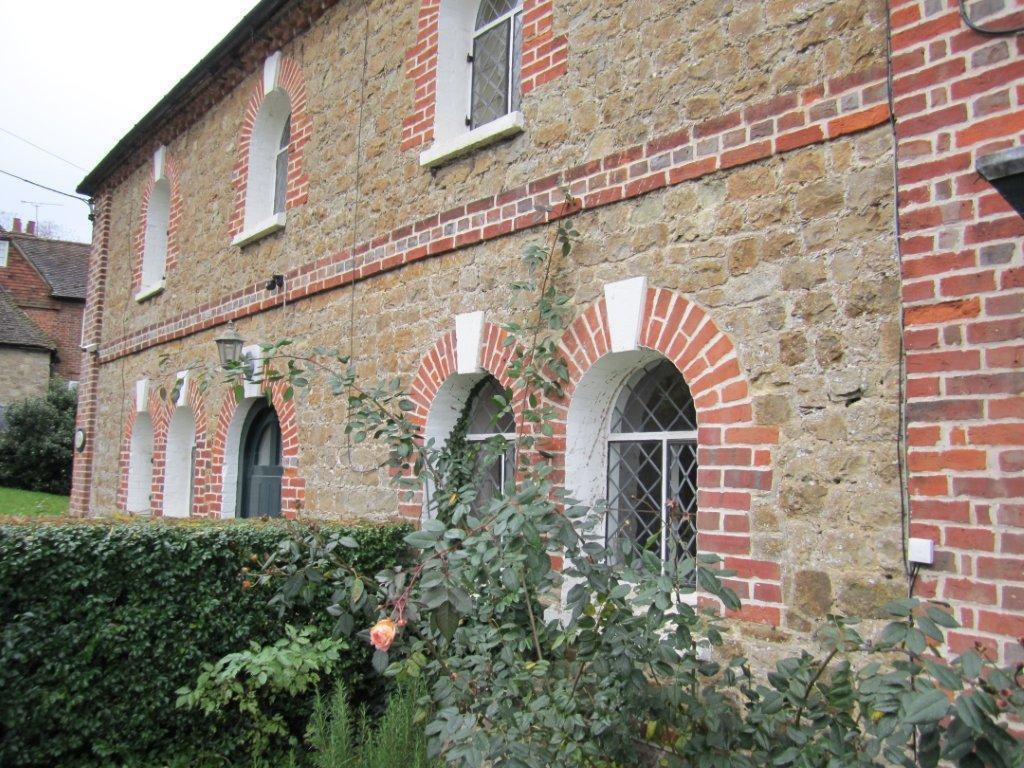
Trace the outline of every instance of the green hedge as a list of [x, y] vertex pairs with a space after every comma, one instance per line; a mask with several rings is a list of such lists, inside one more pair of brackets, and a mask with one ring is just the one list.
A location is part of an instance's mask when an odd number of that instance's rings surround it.
[[[319, 605], [282, 618], [267, 604], [272, 591], [266, 587], [243, 588], [242, 566], [251, 565], [251, 555], [271, 552], [283, 538], [283, 527], [273, 524], [172, 524], [118, 522], [103, 524], [0, 525], [0, 766], [83, 766], [160, 764], [174, 755], [238, 755], [241, 737], [228, 712], [222, 720], [175, 708], [175, 690], [195, 682], [202, 663], [248, 647], [249, 641], [272, 642], [283, 636], [285, 622], [297, 625], [330, 621]], [[353, 553], [353, 563], [370, 574], [393, 563], [403, 550], [405, 527], [349, 527], [360, 546]], [[348, 687], [371, 699], [379, 692], [364, 648], [353, 650], [342, 673]], [[289, 714], [303, 720], [308, 711]]]

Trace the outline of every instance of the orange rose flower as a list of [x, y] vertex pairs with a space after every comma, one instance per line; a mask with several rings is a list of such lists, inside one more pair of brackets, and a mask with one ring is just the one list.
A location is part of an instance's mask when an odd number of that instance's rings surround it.
[[393, 642], [397, 632], [397, 626], [393, 620], [389, 618], [385, 618], [378, 621], [370, 631], [370, 642], [377, 651], [387, 652]]

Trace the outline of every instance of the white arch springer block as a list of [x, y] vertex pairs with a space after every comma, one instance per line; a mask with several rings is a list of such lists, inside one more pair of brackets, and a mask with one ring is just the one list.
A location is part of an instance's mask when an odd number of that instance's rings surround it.
[[142, 413], [148, 411], [149, 383], [149, 379], [141, 379], [136, 382], [135, 393], [135, 404], [137, 413]]
[[456, 352], [457, 374], [470, 374], [479, 372], [481, 367], [481, 345], [484, 321], [484, 311], [478, 311], [469, 313], [458, 314], [455, 319], [456, 329]]
[[165, 176], [166, 146], [161, 144], [154, 152], [153, 163], [153, 178], [154, 182], [158, 181]]
[[277, 51], [267, 57], [264, 63], [263, 76], [263, 85], [264, 95], [268, 94], [277, 88], [279, 78], [281, 58], [281, 52]]
[[611, 352], [625, 352], [634, 351], [638, 348], [640, 330], [642, 325], [647, 286], [647, 277], [641, 276], [604, 285], [604, 291], [610, 334]]

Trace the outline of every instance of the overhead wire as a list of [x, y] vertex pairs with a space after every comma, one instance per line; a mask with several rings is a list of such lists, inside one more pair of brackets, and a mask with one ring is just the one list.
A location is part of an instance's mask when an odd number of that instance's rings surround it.
[[84, 168], [69, 160], [7, 129], [0, 127], [0, 132], [4, 133], [64, 163], [88, 174], [88, 169]]
[[91, 203], [88, 198], [82, 197], [77, 195], [64, 192], [20, 176], [0, 168], [0, 173], [20, 181], [56, 194], [82, 202], [91, 208]]

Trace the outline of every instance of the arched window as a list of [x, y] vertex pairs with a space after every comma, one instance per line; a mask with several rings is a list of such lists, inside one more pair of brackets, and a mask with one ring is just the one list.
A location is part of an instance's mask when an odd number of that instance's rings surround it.
[[473, 507], [478, 510], [510, 487], [514, 480], [515, 470], [515, 427], [514, 418], [510, 410], [499, 405], [496, 398], [502, 398], [506, 403], [509, 395], [493, 376], [487, 376], [475, 387], [471, 397], [466, 434], [466, 441], [475, 448], [476, 460], [474, 471], [477, 493]]
[[195, 462], [196, 434], [196, 423], [192, 411], [187, 407], [176, 407], [169, 423], [166, 451], [163, 503], [163, 513], [165, 517], [189, 517], [191, 512], [193, 498], [193, 481]]
[[127, 511], [133, 513], [149, 513], [153, 471], [152, 463], [154, 434], [151, 420], [147, 413], [138, 413], [132, 429], [129, 450], [129, 463], [127, 487]]
[[693, 398], [679, 370], [669, 360], [659, 359], [644, 366], [627, 379], [614, 403], [608, 438], [607, 489], [608, 511], [605, 527], [606, 542], [614, 549], [615, 544], [627, 539], [638, 546], [658, 552], [663, 561], [697, 556], [697, 421]]
[[520, 0], [482, 0], [477, 13], [471, 58], [472, 66], [472, 79], [469, 126], [475, 129], [519, 109], [520, 93], [523, 8]]
[[[507, 403], [509, 394], [492, 375], [457, 374], [449, 377], [437, 392], [428, 417], [425, 437], [441, 451], [439, 470], [452, 487], [462, 487], [472, 482], [477, 492], [471, 507], [478, 510], [513, 484], [515, 473], [515, 422], [511, 412], [501, 407], [496, 399], [501, 396]], [[424, 516], [444, 515], [449, 506], [448, 501], [438, 497], [431, 483], [425, 488]]]
[[146, 224], [142, 258], [141, 281], [141, 294], [163, 284], [165, 276], [168, 245], [168, 234], [170, 219], [170, 202], [171, 190], [170, 183], [165, 176], [156, 181], [150, 195], [146, 216]]
[[258, 232], [282, 223], [275, 218], [283, 215], [286, 200], [289, 154], [289, 147], [291, 139], [291, 104], [288, 95], [281, 89], [275, 89], [266, 95], [254, 120], [249, 150], [243, 238], [247, 233]]

